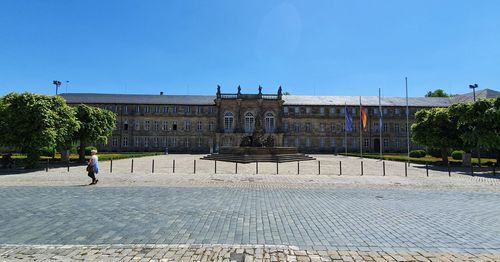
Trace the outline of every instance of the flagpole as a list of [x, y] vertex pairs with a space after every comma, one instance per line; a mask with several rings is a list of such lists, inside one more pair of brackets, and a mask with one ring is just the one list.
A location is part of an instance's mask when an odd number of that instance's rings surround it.
[[381, 90], [379, 87], [379, 141], [380, 159], [382, 159], [382, 153], [383, 151], [382, 146], [383, 146], [382, 139], [382, 134], [383, 122], [382, 114], [381, 97]]
[[362, 108], [361, 101], [361, 97], [360, 95], [359, 100], [360, 104], [359, 109], [360, 120], [359, 121], [360, 137], [360, 141], [359, 145], [360, 151], [360, 157], [363, 158], [362, 143]]
[[346, 103], [345, 101], [344, 114], [344, 119], [345, 121], [344, 126], [345, 140], [344, 138], [345, 154], [347, 158], [347, 156], [347, 128], [346, 129], [347, 123], [347, 113], [348, 115], [347, 110]]
[[407, 157], [408, 165], [409, 165], [410, 150], [410, 146], [409, 129], [409, 114], [408, 95], [408, 86], [407, 77], [405, 77], [406, 96], [406, 126], [407, 144]]

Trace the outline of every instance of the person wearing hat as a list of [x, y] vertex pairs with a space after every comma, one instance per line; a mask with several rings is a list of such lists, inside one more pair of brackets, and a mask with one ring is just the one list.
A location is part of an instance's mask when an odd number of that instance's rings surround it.
[[87, 168], [88, 175], [91, 179], [92, 177], [92, 182], [88, 185], [92, 185], [97, 184], [98, 180], [95, 176], [97, 175], [99, 171], [98, 156], [95, 154], [97, 154], [97, 150], [91, 150], [91, 157], [89, 160]]

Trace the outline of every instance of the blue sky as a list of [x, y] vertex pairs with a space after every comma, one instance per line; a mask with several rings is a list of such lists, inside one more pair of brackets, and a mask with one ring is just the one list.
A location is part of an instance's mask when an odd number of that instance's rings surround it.
[[450, 93], [465, 93], [469, 84], [478, 83], [481, 88], [500, 89], [500, 1], [331, 1], [182, 1], [74, 1], [56, 0], [38, 1], [0, 0], [0, 95], [13, 91], [20, 92], [27, 91], [48, 94], [55, 93], [52, 80], [63, 81], [62, 92], [66, 91], [65, 81], [69, 81], [68, 92], [132, 93], [158, 94], [161, 90], [169, 94], [215, 94], [217, 84], [221, 84], [223, 92], [236, 92], [237, 85], [241, 85], [244, 93], [255, 93], [261, 84], [265, 93], [275, 93], [279, 85], [292, 94], [309, 95], [377, 95], [380, 87], [385, 96], [404, 96], [404, 77], [408, 76], [410, 96], [423, 96], [427, 90], [441, 88]]

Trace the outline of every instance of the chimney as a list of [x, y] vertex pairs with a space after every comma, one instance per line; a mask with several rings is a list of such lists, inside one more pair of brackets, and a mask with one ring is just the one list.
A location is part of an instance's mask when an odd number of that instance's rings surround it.
[[160, 95], [163, 95], [165, 93], [162, 91], [161, 90]]

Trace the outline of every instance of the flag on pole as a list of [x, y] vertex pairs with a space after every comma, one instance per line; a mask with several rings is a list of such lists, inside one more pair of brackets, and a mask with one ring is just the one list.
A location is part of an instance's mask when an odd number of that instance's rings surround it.
[[345, 129], [347, 132], [351, 132], [353, 131], [352, 120], [352, 119], [346, 106], [345, 107], [344, 109], [345, 113]]
[[366, 130], [367, 116], [364, 108], [361, 105], [361, 116], [362, 126], [363, 130]]

